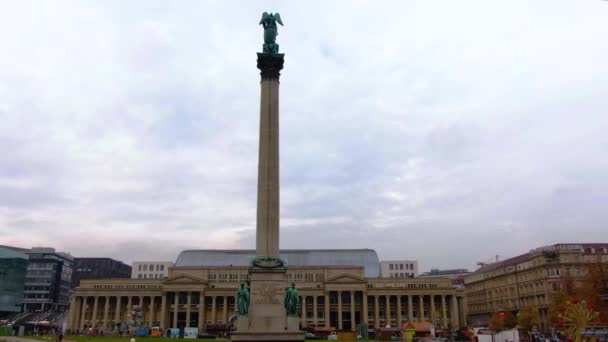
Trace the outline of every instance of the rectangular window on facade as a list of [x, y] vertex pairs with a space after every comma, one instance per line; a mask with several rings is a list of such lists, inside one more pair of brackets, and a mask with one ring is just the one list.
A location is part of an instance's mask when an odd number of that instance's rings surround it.
[[142, 279], [140, 278], [142, 278], [142, 274], [138, 274], [138, 278]]
[[400, 265], [400, 270], [404, 270], [404, 264], [400, 264], [399, 267]]
[[147, 264], [144, 264], [143, 267], [143, 271], [147, 271]]
[[413, 263], [410, 263], [410, 270], [414, 270], [414, 266]]
[[393, 270], [394, 268], [393, 269], [393, 264], [389, 264], [389, 270]]
[[138, 270], [141, 271], [142, 271], [142, 265], [140, 265], [142, 264], [138, 265]]
[[147, 275], [145, 274], [143, 274], [143, 278], [146, 279]]
[[160, 265], [160, 271], [164, 271], [164, 265]]
[[154, 265], [152, 264], [150, 264], [149, 269], [150, 271], [154, 271]]

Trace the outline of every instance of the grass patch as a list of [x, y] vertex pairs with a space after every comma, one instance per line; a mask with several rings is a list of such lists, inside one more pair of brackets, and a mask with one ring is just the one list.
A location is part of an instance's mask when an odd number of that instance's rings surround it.
[[[110, 336], [78, 336], [64, 335], [64, 341], [89, 342], [130, 342], [132, 337], [129, 336], [116, 337]], [[138, 342], [175, 342], [179, 339], [172, 338], [160, 337], [133, 337]], [[47, 336], [28, 336], [25, 338], [29, 338], [49, 342], [53, 341], [51, 337]], [[183, 341], [188, 341], [191, 339], [180, 339]], [[203, 339], [199, 339], [199, 341], [203, 341]]]
[[[66, 335], [63, 340], [82, 342], [130, 342], [131, 337], [124, 337], [98, 336], [94, 337], [86, 336], [76, 336]], [[179, 339], [162, 337], [134, 337], [137, 342], [177, 342], [178, 340], [183, 342], [192, 341], [214, 341], [213, 339]], [[51, 342], [52, 338], [48, 336], [25, 336], [25, 338], [38, 340]], [[231, 340], [225, 339], [216, 339], [215, 341], [224, 341], [228, 342]], [[328, 342], [328, 340], [314, 340], [313, 342]], [[360, 341], [339, 341], [342, 342], [362, 342]]]

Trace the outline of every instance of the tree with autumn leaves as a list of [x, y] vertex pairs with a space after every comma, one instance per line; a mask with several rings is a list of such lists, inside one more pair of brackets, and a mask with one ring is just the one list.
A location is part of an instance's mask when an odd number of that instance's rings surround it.
[[540, 316], [538, 308], [534, 306], [529, 306], [521, 309], [518, 318], [518, 324], [519, 328], [523, 329], [526, 331], [531, 331], [533, 327], [538, 327], [540, 324]]
[[490, 329], [491, 329], [497, 332], [514, 328], [517, 326], [517, 319], [513, 313], [509, 311], [504, 312], [497, 312], [493, 314], [490, 320]]
[[608, 296], [608, 264], [596, 262], [586, 266], [586, 274], [580, 285], [574, 289], [574, 296], [577, 300], [586, 302], [588, 307], [598, 313], [600, 322], [608, 322], [608, 302], [602, 300], [602, 296]]
[[548, 322], [550, 326], [557, 329], [577, 342], [582, 340], [582, 331], [589, 326], [596, 326], [605, 324], [608, 318], [608, 303], [602, 301], [602, 296], [608, 295], [608, 265], [600, 263], [586, 264], [586, 273], [582, 280], [575, 286], [563, 286], [565, 292], [561, 292], [554, 295], [553, 299], [548, 311]]
[[603, 324], [608, 321], [608, 303], [601, 300], [603, 296], [608, 295], [608, 264], [596, 263], [586, 265], [586, 273], [582, 280], [576, 286], [572, 286], [572, 279], [566, 279], [563, 287], [565, 291], [557, 293], [553, 295], [552, 302], [548, 309], [548, 323], [550, 327], [561, 329], [558, 326], [561, 321], [560, 314], [566, 310], [568, 303], [584, 301], [589, 309], [598, 312], [598, 320], [599, 324]]

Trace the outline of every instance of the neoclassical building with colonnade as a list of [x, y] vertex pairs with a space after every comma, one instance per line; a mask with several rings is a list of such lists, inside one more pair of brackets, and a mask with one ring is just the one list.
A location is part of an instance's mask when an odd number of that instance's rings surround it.
[[[464, 294], [453, 287], [450, 278], [380, 278], [378, 257], [375, 251], [368, 249], [357, 249], [345, 250], [330, 250], [281, 250], [281, 257], [288, 265], [288, 280], [296, 283], [300, 297], [301, 323], [303, 327], [322, 327], [340, 330], [354, 330], [358, 324], [367, 325], [371, 328], [400, 326], [405, 322], [431, 322], [440, 328], [465, 326], [466, 306]], [[168, 277], [163, 279], [126, 279], [84, 280], [71, 292], [68, 329], [81, 330], [92, 327], [103, 330], [113, 330], [127, 321], [130, 308], [137, 304], [144, 315], [142, 322], [144, 326], [166, 328], [198, 327], [200, 332], [226, 325], [236, 312], [236, 300], [237, 288], [248, 279], [249, 262], [256, 255], [254, 250], [190, 250], [181, 253], [174, 266], [170, 268]]]

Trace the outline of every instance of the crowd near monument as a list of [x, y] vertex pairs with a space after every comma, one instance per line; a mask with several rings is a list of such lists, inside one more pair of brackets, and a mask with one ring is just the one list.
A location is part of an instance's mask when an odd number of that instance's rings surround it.
[[249, 271], [250, 279], [250, 288], [246, 288], [244, 283], [238, 291], [238, 312], [237, 331], [232, 334], [232, 341], [304, 341], [304, 334], [299, 328], [298, 308], [299, 300], [294, 282], [288, 287], [286, 263], [279, 258], [279, 233], [280, 227], [279, 210], [279, 79], [284, 61], [284, 54], [279, 54], [279, 46], [276, 42], [277, 33], [277, 24], [283, 25], [279, 13], [268, 13], [264, 12], [260, 22], [264, 29], [264, 37], [263, 52], [257, 54], [257, 66], [261, 72], [260, 125], [258, 178], [256, 240], [256, 256]]

